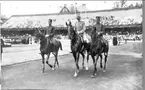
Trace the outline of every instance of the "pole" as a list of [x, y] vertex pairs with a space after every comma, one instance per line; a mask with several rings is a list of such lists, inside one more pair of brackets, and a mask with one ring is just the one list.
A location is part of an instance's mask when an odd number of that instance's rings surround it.
[[77, 17], [77, 3], [75, 3], [75, 14]]

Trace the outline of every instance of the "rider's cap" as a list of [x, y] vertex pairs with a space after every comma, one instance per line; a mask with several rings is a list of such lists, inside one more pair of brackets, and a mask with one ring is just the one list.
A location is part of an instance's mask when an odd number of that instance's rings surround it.
[[52, 19], [49, 19], [47, 20], [52, 22]]
[[78, 19], [79, 18], [80, 20], [81, 16], [78, 15], [76, 18]]
[[102, 17], [100, 16], [96, 16], [97, 19], [100, 19]]

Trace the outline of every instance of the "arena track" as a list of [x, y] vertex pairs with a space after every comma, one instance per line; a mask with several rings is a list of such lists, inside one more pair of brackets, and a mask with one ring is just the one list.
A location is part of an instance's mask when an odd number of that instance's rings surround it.
[[[64, 55], [59, 57], [60, 67], [55, 69], [55, 71], [51, 70], [49, 66], [46, 65], [45, 73], [41, 73], [42, 62], [39, 60], [31, 61], [19, 64], [11, 65], [2, 67], [2, 75], [3, 77], [1, 82], [2, 86], [2, 89], [43, 89], [64, 90], [142, 90], [142, 65], [143, 59], [141, 55], [142, 53], [142, 43], [138, 42], [135, 43], [131, 42], [130, 43], [119, 45], [121, 46], [114, 46], [110, 47], [109, 55], [107, 64], [107, 68], [106, 72], [103, 72], [100, 68], [99, 59], [97, 65], [98, 71], [97, 75], [95, 78], [91, 78], [92, 73], [93, 71], [92, 60], [90, 57], [89, 64], [89, 70], [87, 71], [82, 69], [82, 58], [80, 58], [80, 68], [81, 70], [79, 74], [76, 78], [73, 77], [75, 66], [74, 60], [72, 54]], [[54, 58], [50, 58], [50, 63], [53, 64], [54, 62]]]

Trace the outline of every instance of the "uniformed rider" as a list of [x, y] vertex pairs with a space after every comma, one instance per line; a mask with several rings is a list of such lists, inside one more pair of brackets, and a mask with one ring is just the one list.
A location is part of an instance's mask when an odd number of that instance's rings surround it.
[[101, 23], [101, 21], [100, 23], [101, 17], [100, 16], [96, 16], [96, 24], [95, 25], [97, 33], [101, 36], [103, 36], [104, 31], [104, 27]]
[[83, 21], [81, 21], [81, 17], [79, 16], [76, 17], [77, 21], [75, 24], [75, 28], [76, 32], [80, 35], [82, 40], [84, 41], [84, 38], [83, 37], [86, 29], [85, 22]]
[[44, 30], [45, 37], [49, 38], [50, 43], [52, 43], [54, 41], [54, 37], [53, 39], [55, 33], [55, 29], [52, 25], [52, 19], [49, 19], [48, 22], [49, 25], [45, 31]]

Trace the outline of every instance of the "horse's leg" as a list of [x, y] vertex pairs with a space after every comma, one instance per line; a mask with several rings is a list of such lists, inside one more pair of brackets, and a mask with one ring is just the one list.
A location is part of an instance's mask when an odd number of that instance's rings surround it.
[[[75, 59], [75, 63], [76, 65], [76, 61], [77, 55], [76, 57], [76, 52], [74, 52], [72, 51], [74, 59]], [[75, 72], [74, 77], [76, 77], [77, 76], [76, 71], [75, 69]]]
[[91, 56], [93, 60], [94, 68], [93, 75], [91, 76], [92, 78], [96, 75], [97, 67], [96, 69], [96, 64], [95, 55], [90, 54], [92, 55]]
[[51, 53], [54, 55], [55, 59], [55, 60], [52, 70], [55, 70], [55, 66], [57, 61], [56, 60], [56, 53]]
[[49, 60], [48, 62], [50, 55], [50, 53], [47, 54], [47, 58], [46, 62], [50, 67], [50, 68], [54, 67], [50, 64], [49, 65]]
[[58, 58], [57, 59], [58, 55], [56, 51], [55, 53], [52, 54], [56, 57], [55, 58], [54, 68], [55, 70], [55, 68], [56, 62], [59, 67]]
[[101, 54], [97, 54], [96, 57], [95, 63], [96, 67], [96, 69], [95, 76], [97, 73], [97, 65], [98, 59]]
[[76, 52], [72, 52], [73, 54], [74, 60], [75, 58], [75, 64], [76, 62]]
[[78, 75], [79, 71], [79, 64], [78, 66], [79, 58], [79, 52], [77, 52], [76, 55], [76, 68], [74, 76], [75, 77]]
[[105, 59], [104, 68], [103, 72], [107, 71], [106, 70], [106, 65], [108, 54], [108, 52], [106, 52], [105, 54], [104, 52]]
[[98, 55], [100, 56], [100, 68], [103, 68], [102, 61], [102, 54]]
[[78, 51], [77, 56], [77, 61], [76, 59], [77, 67], [77, 75], [79, 72], [79, 59], [80, 53]]
[[44, 73], [45, 67], [45, 63], [44, 54], [41, 54], [42, 58], [42, 65], [43, 63], [42, 69], [42, 73]]
[[81, 52], [81, 54], [83, 58], [82, 66], [84, 70], [85, 69], [84, 62], [85, 56], [83, 52]]
[[89, 52], [87, 52], [87, 59], [86, 70], [88, 70], [88, 64], [89, 56]]
[[58, 56], [58, 50], [56, 53], [56, 57], [57, 65], [59, 68]]

